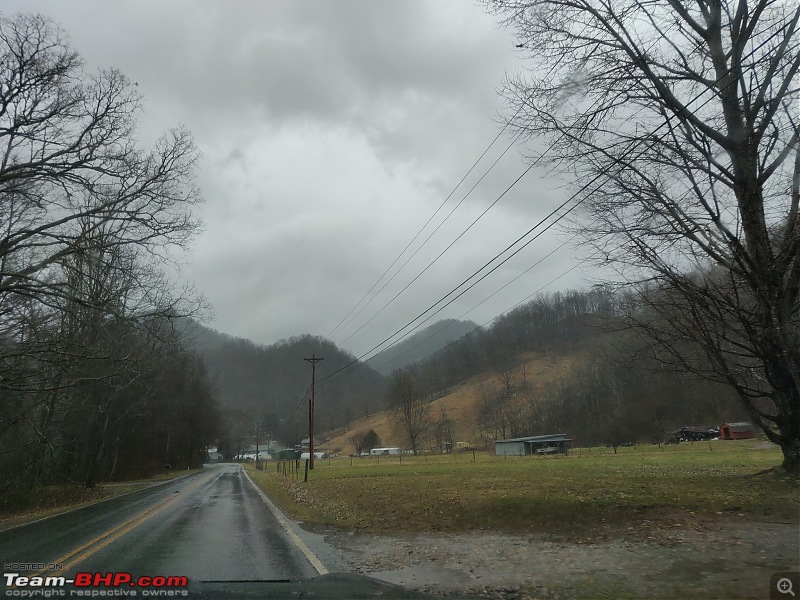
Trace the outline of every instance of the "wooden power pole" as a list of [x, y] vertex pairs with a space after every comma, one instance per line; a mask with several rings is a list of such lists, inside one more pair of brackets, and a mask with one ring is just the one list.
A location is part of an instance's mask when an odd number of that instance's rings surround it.
[[315, 393], [315, 367], [317, 362], [324, 360], [322, 357], [316, 357], [313, 352], [311, 358], [304, 358], [303, 360], [310, 362], [312, 366], [312, 377], [311, 394], [309, 404], [309, 469], [313, 471], [314, 465], [314, 415]]
[[255, 424], [256, 440], [256, 454], [255, 458], [256, 466], [256, 470], [259, 470], [259, 459], [260, 455], [259, 446], [260, 421], [260, 418], [256, 418]]

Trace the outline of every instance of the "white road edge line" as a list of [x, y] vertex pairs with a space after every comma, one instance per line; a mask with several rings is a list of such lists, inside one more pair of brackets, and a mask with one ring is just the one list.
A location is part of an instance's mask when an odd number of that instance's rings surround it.
[[283, 513], [266, 494], [250, 477], [246, 470], [240, 465], [241, 470], [250, 483], [256, 490], [271, 512], [290, 538], [320, 575], [324, 575], [329, 573], [329, 571], [309, 548], [291, 528], [288, 523], [287, 519]]

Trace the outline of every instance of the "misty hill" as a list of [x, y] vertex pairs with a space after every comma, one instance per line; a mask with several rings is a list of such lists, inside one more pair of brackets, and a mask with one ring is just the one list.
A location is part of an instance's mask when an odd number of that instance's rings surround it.
[[311, 377], [311, 364], [303, 359], [313, 353], [325, 359], [316, 365], [317, 378], [315, 422], [321, 431], [345, 425], [351, 420], [381, 409], [385, 390], [384, 377], [366, 365], [347, 369], [344, 377], [340, 374], [325, 378], [354, 361], [354, 356], [323, 337], [308, 335], [294, 336], [271, 345], [259, 345], [249, 340], [224, 334], [191, 321], [185, 324], [187, 339], [203, 357], [208, 371], [215, 381], [218, 403], [229, 422], [228, 426], [234, 430], [231, 435], [236, 436], [238, 428], [240, 437], [252, 435], [253, 424], [258, 417], [267, 431], [286, 443], [295, 443], [305, 436], [307, 429], [307, 400]]
[[427, 357], [476, 329], [478, 325], [471, 321], [462, 321], [454, 319], [445, 319], [437, 322], [407, 338], [401, 342], [381, 352], [367, 361], [368, 366], [384, 375], [389, 375], [394, 370], [417, 362]]

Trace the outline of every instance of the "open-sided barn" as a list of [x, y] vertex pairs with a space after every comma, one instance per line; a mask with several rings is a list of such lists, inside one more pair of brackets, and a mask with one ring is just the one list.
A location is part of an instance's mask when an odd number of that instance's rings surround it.
[[495, 441], [495, 455], [517, 456], [541, 454], [568, 454], [568, 443], [572, 440], [567, 438], [565, 434], [551, 434], [553, 435], [531, 436]]

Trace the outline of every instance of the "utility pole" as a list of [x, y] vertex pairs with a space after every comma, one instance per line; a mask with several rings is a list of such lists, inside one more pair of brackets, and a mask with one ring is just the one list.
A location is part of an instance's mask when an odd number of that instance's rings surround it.
[[312, 378], [311, 395], [309, 403], [309, 469], [313, 471], [314, 465], [314, 415], [315, 393], [315, 367], [317, 362], [324, 360], [322, 357], [316, 357], [313, 352], [311, 358], [304, 358], [303, 360], [310, 362], [312, 366]]
[[260, 422], [260, 418], [257, 418], [255, 422], [256, 442], [256, 455], [255, 459], [256, 463], [256, 470], [259, 470], [259, 438]]

